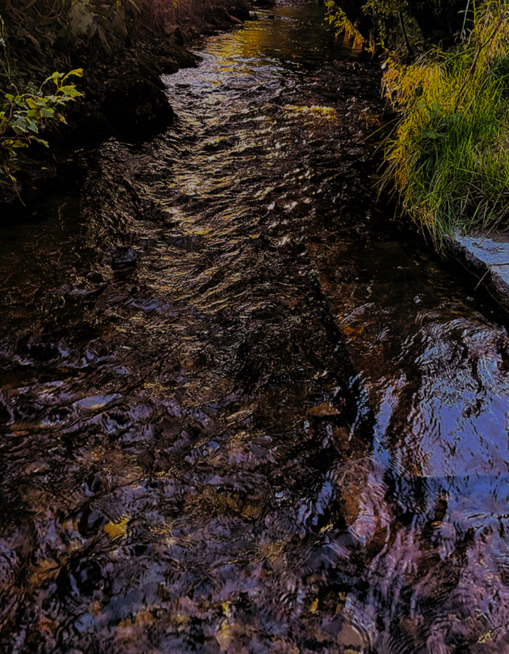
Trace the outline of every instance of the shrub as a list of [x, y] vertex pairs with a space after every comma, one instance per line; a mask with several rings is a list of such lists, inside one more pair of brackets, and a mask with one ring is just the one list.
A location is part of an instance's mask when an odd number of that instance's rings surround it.
[[40, 131], [50, 124], [58, 122], [66, 122], [62, 109], [65, 104], [82, 95], [70, 80], [72, 76], [82, 76], [82, 69], [75, 69], [66, 74], [55, 72], [46, 79], [38, 88], [33, 84], [22, 81], [23, 89], [18, 88], [13, 72], [12, 60], [6, 36], [5, 25], [0, 15], [0, 52], [2, 53], [0, 71], [10, 92], [4, 92], [0, 100], [0, 172], [15, 183], [15, 173], [18, 169], [17, 154], [21, 148], [26, 148], [32, 143], [38, 143], [47, 147], [48, 143], [39, 136]]
[[[38, 133], [50, 123], [65, 120], [62, 113], [64, 104], [80, 95], [68, 78], [82, 69], [86, 71], [83, 87], [87, 92], [87, 100], [100, 106], [113, 86], [109, 81], [131, 75], [157, 81], [163, 64], [158, 69], [158, 59], [169, 69], [174, 68], [173, 52], [177, 47], [169, 37], [167, 26], [197, 26], [216, 12], [220, 15], [240, 9], [247, 11], [247, 0], [10, 0], [0, 8], [0, 172], [13, 180], [18, 166], [18, 150], [36, 142], [46, 145]], [[66, 75], [52, 72], [56, 70], [72, 70]]]

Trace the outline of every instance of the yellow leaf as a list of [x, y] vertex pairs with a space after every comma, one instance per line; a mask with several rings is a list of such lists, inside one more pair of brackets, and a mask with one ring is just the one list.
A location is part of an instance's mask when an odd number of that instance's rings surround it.
[[336, 415], [340, 412], [335, 408], [328, 403], [323, 403], [321, 404], [307, 409], [306, 414], [312, 416], [320, 417], [324, 417]]
[[125, 516], [118, 522], [108, 522], [103, 528], [105, 533], [112, 539], [116, 539], [122, 537], [125, 533], [130, 519], [129, 516]]
[[216, 639], [220, 647], [220, 651], [226, 651], [228, 648], [232, 640], [232, 635], [230, 626], [226, 621], [216, 634]]
[[310, 609], [311, 612], [314, 613], [318, 610], [319, 601], [317, 597], [312, 603]]

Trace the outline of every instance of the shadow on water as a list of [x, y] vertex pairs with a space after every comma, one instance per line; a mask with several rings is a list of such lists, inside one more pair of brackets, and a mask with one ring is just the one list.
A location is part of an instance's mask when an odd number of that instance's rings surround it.
[[316, 5], [281, 5], [233, 33], [217, 35], [201, 43], [203, 64], [164, 79], [179, 121], [171, 131], [140, 147], [109, 141], [96, 150], [78, 153], [84, 178], [73, 192], [48, 199], [36, 220], [3, 229], [0, 256], [2, 291], [0, 430], [0, 647], [7, 653], [81, 654], [142, 652], [392, 654], [508, 651], [509, 551], [507, 546], [509, 354], [506, 330], [468, 296], [468, 289], [414, 238], [396, 229], [376, 203], [376, 173], [366, 135], [378, 119], [379, 70], [333, 40]]

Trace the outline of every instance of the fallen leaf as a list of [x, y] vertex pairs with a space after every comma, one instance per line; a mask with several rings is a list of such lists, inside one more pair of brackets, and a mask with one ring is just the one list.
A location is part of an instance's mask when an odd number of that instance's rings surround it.
[[311, 416], [318, 417], [324, 417], [328, 416], [337, 415], [339, 414], [339, 410], [332, 406], [328, 403], [324, 403], [307, 409], [306, 414]]
[[129, 516], [125, 516], [118, 522], [111, 522], [111, 521], [104, 525], [104, 532], [112, 539], [116, 539], [122, 537], [125, 533], [130, 519]]

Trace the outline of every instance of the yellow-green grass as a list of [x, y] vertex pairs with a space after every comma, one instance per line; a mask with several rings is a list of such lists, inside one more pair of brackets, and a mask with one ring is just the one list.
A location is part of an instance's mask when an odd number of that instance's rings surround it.
[[445, 52], [438, 47], [427, 53], [412, 65], [406, 66], [393, 59], [388, 60], [383, 84], [386, 96], [400, 114], [400, 121], [388, 145], [386, 155], [388, 165], [383, 177], [384, 183], [393, 183], [401, 201], [401, 208], [439, 243], [443, 235], [458, 230], [465, 232], [477, 228], [490, 229], [509, 229], [509, 2], [494, 0], [474, 9], [474, 20], [472, 30], [455, 49]]

